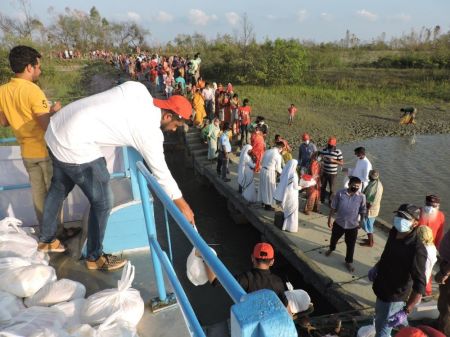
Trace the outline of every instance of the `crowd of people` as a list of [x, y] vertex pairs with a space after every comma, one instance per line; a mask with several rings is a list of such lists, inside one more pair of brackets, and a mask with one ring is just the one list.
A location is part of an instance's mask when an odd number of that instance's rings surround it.
[[[339, 239], [344, 235], [346, 247], [345, 266], [350, 273], [354, 271], [353, 260], [359, 227], [367, 233], [367, 238], [359, 244], [369, 248], [374, 246], [374, 222], [379, 213], [383, 190], [379, 171], [373, 168], [364, 147], [354, 149], [356, 166], [344, 168], [347, 178], [343, 188], [336, 189], [338, 172], [345, 164], [335, 136], [329, 138], [326, 147], [319, 150], [307, 132], [301, 134], [297, 160], [293, 159], [291, 145], [280, 135], [276, 134], [272, 143], [267, 140], [269, 128], [263, 115], [252, 120], [252, 109], [248, 97], [241, 101], [231, 83], [225, 85], [206, 82], [201, 76], [201, 54], [185, 58], [177, 56], [164, 57], [155, 54], [119, 55], [112, 58], [112, 64], [127, 72], [131, 78], [149, 84], [150, 92], [139, 82], [129, 81], [109, 90], [62, 107], [58, 101], [50, 106], [42, 90], [35, 84], [40, 74], [40, 54], [33, 48], [18, 45], [10, 51], [9, 59], [15, 77], [0, 87], [0, 124], [11, 126], [20, 145], [24, 164], [29, 174], [35, 209], [40, 226], [39, 251], [58, 253], [67, 250], [58, 231], [58, 219], [63, 201], [76, 184], [81, 188], [91, 204], [88, 226], [86, 268], [98, 270], [115, 270], [123, 267], [127, 260], [102, 252], [102, 241], [112, 204], [109, 176], [100, 145], [132, 146], [141, 153], [158, 181], [190, 223], [194, 224], [194, 213], [184, 199], [165, 162], [163, 150], [163, 131], [173, 131], [187, 122], [200, 129], [203, 139], [208, 145], [208, 160], [217, 161], [217, 173], [224, 182], [229, 182], [229, 163], [231, 154], [237, 146], [240, 150], [238, 177], [239, 191], [247, 202], [261, 204], [268, 213], [280, 207], [283, 212], [282, 231], [298, 232], [299, 192], [305, 191], [306, 201], [302, 212], [307, 216], [324, 211], [320, 205], [329, 204], [328, 226], [331, 230], [330, 244], [325, 256], [332, 254]], [[408, 204], [401, 204], [394, 215], [392, 228], [380, 259], [368, 274], [377, 298], [375, 310], [376, 337], [389, 337], [393, 327], [407, 323], [408, 315], [424, 296], [432, 295], [431, 272], [439, 254], [439, 271], [435, 278], [440, 287], [438, 329], [450, 336], [450, 232], [444, 233], [445, 215], [439, 210], [440, 198], [431, 194], [426, 196], [423, 208]], [[255, 246], [252, 258], [254, 269], [237, 279], [248, 292], [268, 287], [275, 291], [291, 313], [293, 312], [279, 279], [268, 271], [274, 262], [274, 250], [267, 242]], [[297, 109], [293, 103], [288, 108], [288, 124], [292, 125]], [[156, 94], [166, 95], [165, 100], [154, 98]], [[215, 276], [210, 269], [209, 278], [214, 284]], [[255, 174], [259, 174], [259, 185], [255, 183]], [[78, 233], [65, 233], [67, 238]]]

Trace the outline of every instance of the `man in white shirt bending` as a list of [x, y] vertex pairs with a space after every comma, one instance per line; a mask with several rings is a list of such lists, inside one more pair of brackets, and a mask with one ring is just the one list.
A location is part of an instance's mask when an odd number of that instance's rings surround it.
[[163, 131], [174, 131], [191, 117], [192, 108], [188, 100], [181, 96], [173, 96], [166, 100], [153, 99], [143, 84], [130, 81], [101, 93], [73, 102], [65, 107], [51, 119], [45, 137], [53, 163], [54, 174], [45, 204], [42, 229], [38, 247], [41, 251], [52, 252], [63, 252], [66, 248], [55, 238], [57, 213], [64, 200], [75, 185], [79, 186], [89, 200], [91, 206], [88, 224], [86, 265], [88, 269], [107, 270], [120, 269], [127, 261], [102, 252], [102, 244], [107, 222], [112, 206], [112, 193], [110, 188], [109, 177], [105, 159], [101, 150], [101, 146], [129, 146], [135, 148], [142, 155], [158, 182], [180, 210], [186, 217], [189, 222], [194, 223], [194, 214], [182, 195], [165, 162], [163, 146]]
[[273, 197], [276, 187], [276, 173], [281, 174], [282, 170], [281, 166], [282, 160], [281, 153], [285, 143], [277, 142], [274, 148], [272, 148], [264, 153], [261, 163], [260, 179], [259, 183], [258, 194], [258, 201], [263, 202], [265, 210], [275, 210], [272, 205], [274, 201]]

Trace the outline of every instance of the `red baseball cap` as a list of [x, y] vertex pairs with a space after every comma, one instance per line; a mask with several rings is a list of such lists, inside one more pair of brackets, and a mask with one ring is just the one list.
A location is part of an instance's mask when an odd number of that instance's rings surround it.
[[178, 95], [174, 95], [165, 100], [153, 98], [153, 104], [158, 107], [162, 109], [166, 109], [171, 111], [183, 118], [187, 120], [191, 118], [192, 112], [192, 108], [191, 104], [184, 96]]
[[304, 133], [302, 136], [302, 140], [305, 141], [310, 139], [310, 137], [308, 133]]
[[336, 138], [334, 137], [330, 137], [328, 140], [328, 144], [332, 146], [336, 146], [337, 142]]
[[274, 257], [274, 251], [272, 246], [268, 243], [259, 243], [255, 245], [253, 252], [253, 256], [258, 259], [273, 259]]
[[394, 336], [399, 337], [427, 337], [427, 335], [421, 330], [417, 328], [411, 327], [406, 327], [404, 328], [403, 328]]

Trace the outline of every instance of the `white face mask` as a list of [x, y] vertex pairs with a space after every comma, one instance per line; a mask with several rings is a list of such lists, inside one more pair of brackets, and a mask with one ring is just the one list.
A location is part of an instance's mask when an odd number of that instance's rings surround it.
[[305, 140], [305, 144], [307, 144], [307, 146], [310, 142], [310, 140]]
[[432, 206], [427, 206], [429, 205], [425, 206], [424, 205], [423, 209], [426, 214], [430, 214], [436, 211], [436, 208]]

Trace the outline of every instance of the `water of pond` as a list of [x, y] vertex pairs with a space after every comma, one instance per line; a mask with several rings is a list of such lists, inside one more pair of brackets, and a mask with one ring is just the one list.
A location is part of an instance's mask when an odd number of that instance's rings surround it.
[[[379, 170], [384, 189], [384, 193], [381, 206], [380, 217], [388, 222], [392, 221], [392, 213], [401, 203], [412, 203], [418, 206], [423, 206], [426, 194], [438, 194], [441, 198], [441, 210], [447, 214], [450, 210], [450, 190], [448, 186], [450, 179], [450, 135], [421, 135], [412, 137], [385, 137], [366, 140], [337, 146], [343, 151], [345, 167], [354, 167], [356, 160], [353, 150], [359, 146], [365, 146], [367, 156], [372, 163], [373, 167]], [[342, 188], [342, 179], [338, 179], [338, 186]], [[450, 227], [447, 223], [447, 229]]]

